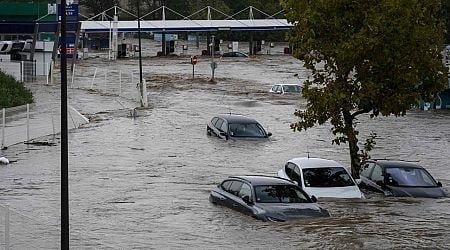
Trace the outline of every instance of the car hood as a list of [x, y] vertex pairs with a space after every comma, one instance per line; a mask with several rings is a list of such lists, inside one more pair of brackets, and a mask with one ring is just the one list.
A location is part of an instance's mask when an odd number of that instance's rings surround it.
[[362, 194], [357, 186], [355, 185], [356, 186], [336, 187], [305, 187], [304, 189], [309, 195], [313, 195], [317, 198], [325, 197], [330, 198], [363, 198]]
[[391, 186], [387, 186], [389, 190], [394, 196], [411, 197], [437, 198], [448, 197], [449, 197], [448, 193], [445, 192], [442, 188], [438, 187], [405, 187]]
[[273, 218], [277, 220], [284, 221], [288, 220], [305, 218], [318, 217], [329, 217], [330, 215], [328, 211], [320, 207], [314, 203], [256, 203], [254, 207], [262, 215]]

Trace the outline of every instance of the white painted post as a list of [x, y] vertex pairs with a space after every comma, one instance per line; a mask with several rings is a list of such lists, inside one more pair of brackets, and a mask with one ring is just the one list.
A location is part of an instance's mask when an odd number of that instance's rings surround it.
[[4, 107], [2, 110], [2, 141], [0, 150], [1, 149], [5, 147], [5, 131], [6, 119], [5, 119], [6, 117], [5, 112], [6, 114], [6, 110]]
[[54, 62], [55, 64], [54, 60], [53, 60], [50, 65], [50, 81], [51, 79], [50, 83], [53, 84], [54, 82]]
[[27, 143], [29, 140], [29, 104], [26, 104], [27, 110], [27, 117], [26, 115], [27, 119]]
[[53, 109], [51, 109], [51, 113], [52, 127], [53, 134], [52, 135], [52, 139], [54, 142], [55, 138], [55, 131], [54, 116]]
[[5, 205], [5, 233], [4, 237], [5, 243], [5, 250], [9, 250], [10, 248], [9, 235], [10, 219], [9, 204]]
[[120, 69], [119, 74], [119, 97], [121, 95], [121, 91], [122, 79], [122, 72]]
[[108, 87], [106, 87], [107, 85], [107, 78], [108, 70], [105, 71], [104, 82], [104, 91], [106, 94], [107, 90], [106, 88]]
[[134, 85], [134, 73], [132, 70], [131, 75], [131, 81], [133, 87]]
[[71, 88], [73, 88], [74, 78], [76, 64], [74, 64], [73, 67], [71, 81]]
[[47, 62], [45, 65], [44, 63], [45, 66], [45, 68], [44, 71], [45, 69], [46, 81], [47, 86], [49, 83], [49, 78], [48, 80], [49, 77], [48, 66]]
[[98, 68], [95, 68], [95, 70], [91, 85], [90, 89], [92, 90], [94, 85], [95, 78], [97, 73]]
[[143, 81], [143, 92], [142, 94], [143, 102], [142, 102], [144, 107], [148, 107], [147, 92], [146, 84], [146, 80], [144, 78]]
[[24, 82], [24, 73], [25, 75], [24, 68], [24, 62], [22, 61], [20, 62], [21, 72], [21, 82]]

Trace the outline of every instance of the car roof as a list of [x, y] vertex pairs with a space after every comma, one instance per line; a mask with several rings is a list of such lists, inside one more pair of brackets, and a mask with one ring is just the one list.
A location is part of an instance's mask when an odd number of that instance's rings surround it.
[[333, 160], [331, 160], [319, 158], [300, 157], [298, 158], [294, 158], [288, 161], [293, 163], [297, 165], [302, 168], [317, 168], [336, 167], [343, 167], [342, 165], [337, 162]]
[[263, 185], [295, 185], [292, 181], [279, 177], [274, 176], [260, 175], [244, 175], [242, 176], [230, 176], [229, 179], [237, 179], [246, 181], [250, 183], [254, 186]]
[[228, 123], [241, 123], [245, 124], [252, 123], [258, 123], [255, 119], [240, 115], [222, 114], [215, 116], [224, 119], [225, 121], [226, 119]]
[[379, 159], [376, 159], [372, 160], [368, 160], [368, 162], [374, 162], [383, 167], [405, 167], [418, 168], [422, 168], [423, 170], [423, 167], [419, 165], [419, 164], [415, 162], [411, 162], [398, 160]]

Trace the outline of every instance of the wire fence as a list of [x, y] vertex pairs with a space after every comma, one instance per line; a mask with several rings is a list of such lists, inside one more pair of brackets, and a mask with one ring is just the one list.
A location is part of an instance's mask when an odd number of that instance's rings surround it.
[[[23, 142], [28, 143], [34, 142], [35, 139], [45, 136], [53, 135], [53, 141], [56, 134], [60, 133], [60, 128], [61, 112], [60, 108], [57, 104], [46, 106], [37, 106], [33, 104], [28, 104], [11, 108], [4, 108], [0, 110], [1, 131], [0, 136], [1, 148], [5, 148], [11, 145]], [[80, 126], [89, 122], [89, 120], [75, 109], [69, 106], [68, 113], [69, 120], [68, 127], [70, 129], [77, 128]]]
[[33, 218], [18, 211], [13, 209], [7, 205], [0, 205], [0, 249], [10, 250], [11, 249], [59, 249], [59, 237], [60, 233], [58, 222], [42, 221], [33, 216]]

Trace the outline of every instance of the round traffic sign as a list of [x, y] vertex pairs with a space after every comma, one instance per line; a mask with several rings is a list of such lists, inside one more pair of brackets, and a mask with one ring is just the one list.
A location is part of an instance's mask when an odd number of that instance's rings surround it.
[[197, 56], [193, 55], [195, 56], [191, 56], [191, 64], [194, 65], [197, 63]]

